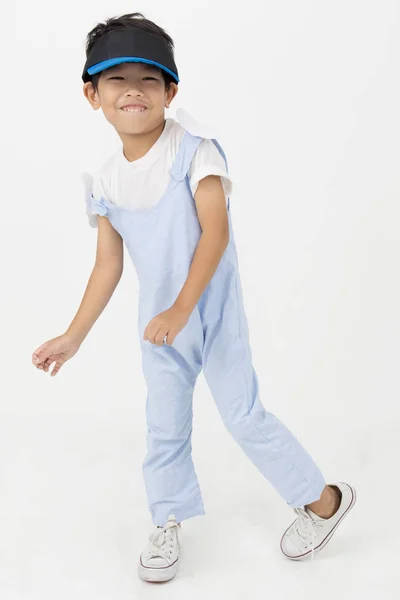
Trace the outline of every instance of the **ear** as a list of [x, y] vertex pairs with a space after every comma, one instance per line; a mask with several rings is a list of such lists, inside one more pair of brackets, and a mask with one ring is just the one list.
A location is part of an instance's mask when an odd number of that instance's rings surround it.
[[166, 97], [165, 101], [168, 108], [169, 106], [176, 95], [177, 95], [178, 91], [178, 85], [172, 82], [171, 83], [169, 89], [166, 93]]
[[87, 99], [94, 110], [96, 110], [101, 107], [98, 91], [95, 91], [95, 90], [91, 81], [84, 83], [83, 88], [83, 93], [84, 95]]

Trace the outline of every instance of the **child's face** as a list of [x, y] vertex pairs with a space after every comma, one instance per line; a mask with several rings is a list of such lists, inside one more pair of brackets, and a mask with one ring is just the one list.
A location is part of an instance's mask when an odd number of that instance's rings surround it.
[[[164, 80], [160, 70], [144, 63], [121, 63], [103, 71], [98, 82], [98, 89], [95, 93], [92, 83], [88, 82], [84, 84], [84, 94], [92, 106], [96, 110], [101, 107], [106, 118], [116, 129], [119, 133], [126, 134], [143, 133], [164, 118], [164, 110], [178, 92], [178, 84], [171, 83], [170, 89], [166, 91]], [[142, 103], [148, 108], [142, 112], [131, 112], [123, 111], [121, 107], [127, 104], [134, 104]]]

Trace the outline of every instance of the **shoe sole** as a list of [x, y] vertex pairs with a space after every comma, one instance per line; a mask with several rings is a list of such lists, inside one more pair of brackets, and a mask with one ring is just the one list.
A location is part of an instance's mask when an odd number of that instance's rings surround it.
[[152, 582], [163, 582], [167, 581], [171, 579], [176, 575], [178, 568], [178, 558], [173, 564], [168, 567], [152, 568], [144, 567], [139, 561], [138, 568], [138, 572], [141, 579], [145, 581]]
[[348, 507], [341, 517], [332, 529], [327, 535], [321, 543], [315, 548], [313, 552], [309, 551], [302, 555], [295, 557], [289, 556], [283, 551], [281, 545], [281, 550], [285, 557], [291, 560], [299, 561], [305, 559], [312, 554], [316, 554], [322, 550], [327, 544], [330, 540], [340, 524], [350, 511], [353, 507], [356, 501], [357, 497], [356, 491], [350, 484], [345, 484], [351, 489], [352, 495], [352, 499]]

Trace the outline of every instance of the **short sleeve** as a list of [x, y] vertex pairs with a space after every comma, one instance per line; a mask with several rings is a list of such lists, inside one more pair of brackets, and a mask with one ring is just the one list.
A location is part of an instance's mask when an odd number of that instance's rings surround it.
[[199, 181], [209, 175], [215, 175], [220, 176], [227, 204], [228, 200], [232, 193], [232, 181], [226, 167], [225, 161], [214, 142], [210, 139], [204, 138], [200, 143], [193, 158], [188, 174], [191, 191], [194, 197], [198, 187]]
[[[87, 217], [89, 225], [93, 228], [98, 228], [98, 214], [102, 214], [99, 210], [99, 200], [103, 197], [105, 197], [105, 192], [100, 177], [97, 173], [91, 174], [86, 172], [82, 174], [81, 178], [84, 188], [84, 197]], [[105, 214], [104, 210], [103, 214]]]

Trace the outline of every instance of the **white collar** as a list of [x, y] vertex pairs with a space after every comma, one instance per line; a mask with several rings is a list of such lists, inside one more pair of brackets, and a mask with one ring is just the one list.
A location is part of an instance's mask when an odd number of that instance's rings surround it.
[[177, 119], [181, 125], [193, 135], [209, 139], [215, 139], [219, 136], [214, 126], [207, 124], [197, 122], [187, 111], [182, 108], [178, 108], [176, 111], [176, 115]]

